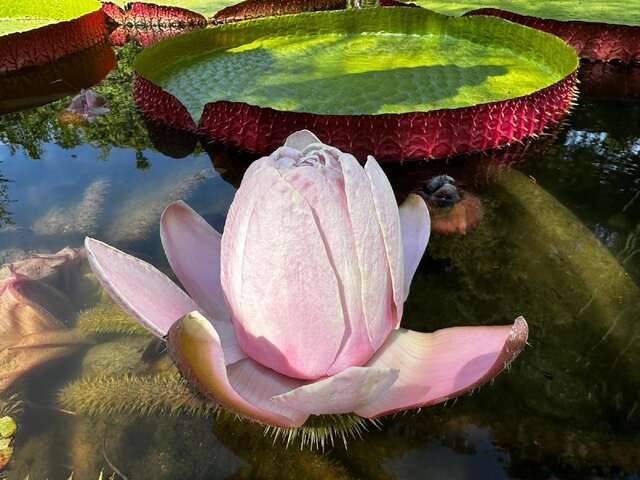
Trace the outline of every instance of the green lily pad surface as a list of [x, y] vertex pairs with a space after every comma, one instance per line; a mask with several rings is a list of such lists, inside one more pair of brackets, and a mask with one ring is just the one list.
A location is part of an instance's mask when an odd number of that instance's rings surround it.
[[[162, 6], [170, 6], [177, 7], [193, 11], [207, 17], [213, 16], [217, 12], [222, 9], [231, 5], [237, 4], [240, 0], [148, 0], [147, 3], [151, 3]], [[132, 3], [133, 0], [111, 0], [120, 7], [125, 7], [128, 3]]]
[[136, 68], [145, 78], [162, 87], [181, 101], [197, 123], [207, 102], [225, 100], [288, 111], [344, 115], [398, 113], [465, 107], [527, 95], [560, 81], [576, 69], [578, 61], [574, 51], [554, 36], [489, 17], [452, 18], [425, 10], [401, 8], [374, 9], [321, 12], [261, 19], [220, 26], [188, 34], [163, 42], [145, 50], [136, 60]]
[[416, 5], [449, 15], [461, 15], [469, 11], [481, 8], [495, 8], [519, 14], [563, 21], [582, 21], [635, 26], [640, 26], [640, 0], [474, 0], [452, 1], [442, 0], [438, 1], [424, 0], [412, 0]]
[[98, 0], [76, 0], [54, 1], [28, 0], [1, 0], [0, 5], [0, 36], [16, 33], [20, 33], [64, 21], [72, 20], [100, 9], [101, 5]]

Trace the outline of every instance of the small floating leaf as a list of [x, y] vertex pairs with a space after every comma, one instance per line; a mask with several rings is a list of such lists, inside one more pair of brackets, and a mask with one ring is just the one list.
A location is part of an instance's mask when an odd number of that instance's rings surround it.
[[0, 439], [9, 439], [11, 438], [16, 434], [17, 426], [14, 420], [8, 416], [0, 418]]

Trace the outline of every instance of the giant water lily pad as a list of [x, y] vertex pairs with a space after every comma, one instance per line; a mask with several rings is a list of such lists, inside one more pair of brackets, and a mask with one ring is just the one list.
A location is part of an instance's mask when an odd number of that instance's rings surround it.
[[90, 47], [102, 39], [106, 33], [100, 1], [96, 0], [60, 0], [55, 2], [32, 0], [0, 1], [0, 73], [19, 69], [25, 66], [47, 64], [65, 55]]
[[460, 1], [438, 0], [413, 0], [414, 4], [448, 15], [460, 15], [479, 8], [494, 8], [521, 14], [547, 19], [566, 21], [585, 21], [636, 26], [640, 26], [640, 0], [550, 0], [542, 1], [520, 0], [464, 0]]
[[305, 127], [317, 133], [321, 140], [362, 157], [370, 153], [383, 160], [438, 157], [495, 147], [541, 131], [548, 122], [558, 120], [568, 107], [574, 94], [575, 72], [579, 62], [574, 52], [556, 37], [489, 17], [452, 18], [422, 9], [386, 8], [309, 13], [259, 19], [223, 25], [170, 39], [146, 49], [136, 58], [135, 67], [140, 75], [133, 90], [139, 107], [152, 117], [179, 128], [196, 130], [212, 139], [258, 153], [272, 152], [291, 132]]
[[557, 35], [573, 46], [582, 58], [598, 61], [620, 61], [626, 63], [640, 62], [640, 0], [557, 0], [541, 1], [519, 0], [464, 0], [460, 1], [430, 0], [414, 0], [417, 5], [445, 14], [452, 15], [470, 14], [475, 15], [494, 15]]

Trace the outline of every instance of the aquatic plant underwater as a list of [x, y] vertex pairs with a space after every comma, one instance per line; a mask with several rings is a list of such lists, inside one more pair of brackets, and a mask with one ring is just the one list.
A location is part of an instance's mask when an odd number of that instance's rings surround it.
[[[635, 134], [598, 138], [581, 102], [583, 131], [564, 136], [567, 109], [576, 103], [576, 77], [583, 79], [582, 94], [619, 98], [639, 98], [634, 67], [598, 63], [577, 69], [578, 58], [637, 63], [638, 25], [633, 8], [621, 17], [614, 1], [605, 9], [563, 10], [565, 4], [533, 9], [524, 2], [419, 2], [441, 13], [469, 14], [458, 20], [412, 8], [358, 11], [345, 0], [184, 1], [178, 6], [81, 0], [68, 8], [34, 13], [32, 2], [0, 10], [0, 77], [0, 113], [41, 107], [0, 117], [0, 149], [48, 161], [52, 142], [66, 149], [96, 148], [104, 161], [130, 151], [140, 171], [156, 171], [159, 151], [168, 159], [209, 155], [216, 173], [170, 164], [165, 178], [144, 188], [119, 176], [93, 178], [74, 203], [51, 204], [24, 228], [24, 217], [12, 207], [13, 183], [0, 178], [0, 259], [0, 375], [0, 472], [15, 478], [131, 478], [203, 478], [233, 474], [239, 478], [363, 478], [416, 477], [411, 465], [434, 464], [434, 476], [459, 469], [485, 474], [487, 466], [466, 466], [465, 455], [456, 456], [445, 469], [428, 444], [483, 455], [488, 442], [508, 454], [511, 474], [519, 476], [534, 463], [538, 474], [637, 471], [640, 457], [633, 431], [637, 426], [637, 313], [640, 303], [637, 229], [631, 228], [637, 197], [627, 199], [610, 225], [593, 225], [558, 202], [563, 189], [594, 180], [574, 170], [553, 193], [535, 183], [549, 170], [571, 168], [540, 161], [524, 175], [510, 167], [557, 149], [590, 148], [616, 160], [606, 175], [630, 175], [637, 146]], [[455, 44], [441, 46], [460, 55], [445, 66], [419, 65], [427, 39], [411, 40], [432, 28], [455, 32]], [[494, 385], [452, 407], [420, 408], [444, 403], [492, 381], [523, 350], [529, 332], [520, 313], [528, 317], [532, 345]], [[524, 142], [459, 161], [440, 157], [514, 142]], [[494, 18], [471, 18], [482, 12], [560, 36], [575, 52], [554, 37]], [[368, 49], [376, 53], [374, 73], [357, 59]], [[85, 248], [67, 248], [86, 234], [119, 247], [88, 238]], [[351, 19], [363, 19], [357, 33], [347, 40]], [[505, 37], [513, 41], [517, 55], [503, 55]], [[223, 53], [208, 50], [207, 42], [228, 42]], [[41, 57], [33, 40], [51, 39]], [[382, 23], [393, 41], [375, 35]], [[59, 42], [63, 25], [73, 41]], [[436, 86], [425, 93], [420, 75]], [[313, 15], [272, 18], [313, 11]], [[492, 46], [482, 45], [489, 30]], [[617, 198], [629, 186], [617, 185]], [[431, 162], [394, 162], [428, 158]]]

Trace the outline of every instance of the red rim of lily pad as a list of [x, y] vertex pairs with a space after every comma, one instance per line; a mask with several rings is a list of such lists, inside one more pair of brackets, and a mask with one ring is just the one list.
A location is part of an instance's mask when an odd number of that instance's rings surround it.
[[0, 36], [0, 73], [11, 72], [25, 67], [48, 64], [68, 55], [90, 47], [102, 41], [107, 35], [103, 12], [99, 9], [74, 19], [51, 24], [30, 30]]
[[[575, 57], [575, 65], [570, 73], [556, 82], [530, 94], [513, 98], [458, 108], [446, 108], [421, 112], [356, 115], [332, 115], [278, 110], [237, 101], [218, 100], [207, 103], [197, 124], [185, 106], [172, 94], [142, 75], [141, 62], [137, 61], [138, 74], [134, 83], [133, 94], [138, 107], [148, 116], [174, 128], [195, 132], [210, 141], [231, 145], [239, 149], [260, 154], [267, 154], [278, 148], [291, 133], [303, 129], [311, 130], [325, 143], [351, 153], [361, 160], [365, 160], [367, 155], [373, 155], [380, 161], [397, 161], [439, 158], [491, 149], [540, 133], [550, 124], [559, 121], [570, 107], [576, 94], [577, 62]], [[334, 15], [342, 12], [327, 12], [303, 15]], [[443, 16], [422, 9], [425, 15]], [[150, 65], [149, 57], [142, 61]], [[383, 10], [404, 11], [400, 8]], [[246, 24], [262, 20], [248, 20]], [[189, 35], [178, 37], [183, 41]], [[151, 48], [157, 49], [163, 42]]]
[[141, 28], [181, 28], [199, 26], [206, 26], [207, 20], [204, 16], [199, 13], [183, 8], [176, 6], [163, 6], [145, 2], [133, 2], [129, 3], [123, 8], [111, 2], [103, 2], [102, 11], [114, 22], [119, 25], [126, 26], [130, 28], [136, 27]]
[[590, 61], [617, 62], [629, 64], [634, 63], [640, 63], [640, 27], [636, 26], [579, 21], [563, 21], [522, 15], [495, 8], [482, 8], [465, 13], [465, 16], [485, 15], [498, 17], [552, 34], [561, 38], [575, 49], [580, 58]]
[[346, 8], [346, 0], [245, 0], [225, 8], [216, 13], [213, 18], [215, 22], [227, 22], [238, 21], [269, 16], [274, 16], [292, 14], [314, 11], [319, 11], [340, 10]]
[[137, 76], [134, 83], [134, 97], [138, 106], [146, 115], [174, 128], [198, 133], [208, 139], [251, 152], [265, 154], [277, 149], [292, 132], [302, 129], [311, 130], [325, 143], [352, 153], [362, 161], [369, 154], [381, 161], [415, 160], [445, 157], [495, 148], [541, 132], [550, 124], [558, 122], [570, 106], [576, 94], [576, 72], [561, 81], [527, 97], [452, 110], [368, 116], [322, 115], [294, 112], [287, 112], [253, 106], [244, 103], [220, 101], [208, 104], [197, 126], [182, 103], [172, 95], [141, 76]]

